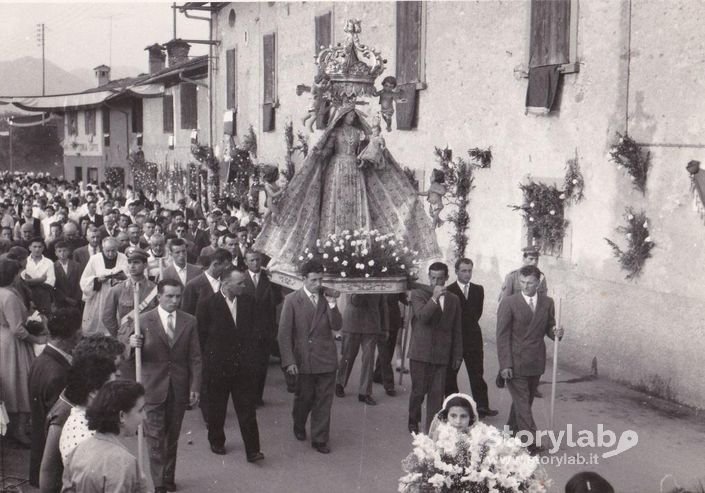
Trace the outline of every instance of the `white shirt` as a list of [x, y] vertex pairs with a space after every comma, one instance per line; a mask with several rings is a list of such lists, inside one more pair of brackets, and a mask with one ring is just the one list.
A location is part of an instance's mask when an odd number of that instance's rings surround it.
[[165, 332], [168, 336], [167, 326], [168, 328], [168, 318], [170, 314], [173, 315], [173, 326], [175, 330], [176, 324], [176, 310], [170, 313], [165, 310], [160, 306], [158, 306], [157, 310]]
[[531, 300], [533, 301], [533, 305], [534, 311], [535, 311], [537, 304], [537, 293], [530, 297], [526, 296], [523, 292], [521, 293], [527, 305], [531, 307], [530, 299]]
[[204, 272], [206, 277], [210, 284], [212, 288], [214, 293], [217, 293], [220, 289], [220, 280], [213, 278], [207, 271], [205, 272]]
[[95, 435], [95, 431], [89, 430], [84, 407], [75, 406], [71, 409], [70, 414], [63, 428], [61, 433], [59, 446], [62, 460], [66, 463], [68, 456], [72, 450], [82, 442]]
[[44, 283], [54, 288], [55, 283], [55, 274], [52, 261], [43, 256], [37, 263], [31, 256], [27, 258], [26, 269], [22, 272], [21, 277], [26, 280], [26, 275], [29, 274], [34, 280], [46, 274], [46, 279]]
[[186, 265], [182, 268], [181, 268], [175, 263], [173, 263], [173, 266], [183, 285], [185, 286], [187, 282], [187, 265]]

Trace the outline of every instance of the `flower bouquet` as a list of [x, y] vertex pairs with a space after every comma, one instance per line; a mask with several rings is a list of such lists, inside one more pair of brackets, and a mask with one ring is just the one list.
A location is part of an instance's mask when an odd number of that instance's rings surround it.
[[521, 492], [540, 493], [545, 492], [550, 484], [536, 457], [531, 457], [519, 440], [502, 433], [498, 429], [480, 422], [472, 426], [468, 432], [460, 432], [448, 425], [440, 426], [436, 442], [424, 434], [415, 434], [413, 442], [414, 450], [401, 464], [407, 474], [400, 478], [398, 492], [403, 493], [419, 493], [423, 492], [446, 493], [516, 493]]
[[417, 253], [404, 244], [404, 240], [392, 234], [381, 234], [376, 230], [357, 230], [351, 231], [345, 230], [338, 234], [332, 233], [323, 241], [318, 239], [314, 247], [308, 248], [297, 258], [300, 264], [308, 260], [316, 258], [322, 263], [326, 274], [337, 275], [343, 278], [359, 278], [402, 277], [415, 278], [418, 267]]

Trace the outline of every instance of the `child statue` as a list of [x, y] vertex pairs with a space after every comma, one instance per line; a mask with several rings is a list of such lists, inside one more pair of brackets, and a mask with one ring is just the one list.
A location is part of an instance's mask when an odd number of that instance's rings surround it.
[[381, 113], [387, 127], [387, 131], [390, 132], [391, 128], [392, 118], [394, 114], [394, 101], [405, 103], [407, 99], [398, 99], [400, 91], [397, 87], [397, 81], [395, 77], [391, 76], [388, 76], [383, 79], [382, 84], [383, 88], [380, 90], [375, 92], [373, 96], [379, 96], [379, 103], [381, 107]]
[[381, 121], [378, 115], [371, 121], [371, 129], [372, 133], [369, 139], [369, 143], [358, 156], [359, 162], [358, 167], [362, 169], [369, 168], [380, 170], [384, 168], [386, 162], [384, 153], [385, 147], [385, 141], [381, 134]]

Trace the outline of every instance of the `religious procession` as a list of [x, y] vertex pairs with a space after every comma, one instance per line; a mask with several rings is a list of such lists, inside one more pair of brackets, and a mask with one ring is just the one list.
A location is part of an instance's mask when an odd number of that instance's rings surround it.
[[[40, 12], [57, 27], [67, 11], [110, 18], [109, 57], [130, 61], [145, 50], [148, 72], [117, 78], [118, 63], [94, 67], [92, 87], [59, 91], [56, 70], [47, 79], [42, 51], [41, 91], [0, 88], [0, 492], [215, 492], [586, 493], [638, 492], [705, 493], [703, 339], [701, 226], [705, 208], [698, 78], [691, 72], [704, 39], [688, 28], [703, 12], [697, 0], [658, 2], [587, 0], [489, 0], [481, 2], [204, 2], [137, 4], [6, 5], [9, 18]], [[155, 29], [112, 38], [120, 17]], [[672, 88], [675, 73], [683, 87]]]

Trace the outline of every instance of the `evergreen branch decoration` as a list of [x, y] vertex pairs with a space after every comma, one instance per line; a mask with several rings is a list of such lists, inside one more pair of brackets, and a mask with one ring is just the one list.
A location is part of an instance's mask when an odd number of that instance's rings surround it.
[[249, 125], [248, 131], [243, 137], [242, 142], [238, 148], [248, 151], [256, 160], [258, 151], [257, 138], [253, 126]]
[[623, 270], [627, 271], [626, 280], [632, 280], [639, 276], [647, 259], [651, 257], [651, 250], [656, 246], [650, 236], [648, 226], [648, 219], [646, 215], [643, 211], [635, 212], [631, 207], [627, 208], [624, 216], [627, 222], [626, 226], [618, 226], [617, 231], [625, 235], [627, 242], [627, 249], [623, 251], [616, 243], [606, 237], [605, 240], [612, 249], [615, 256], [618, 260]]
[[508, 206], [515, 210], [522, 211], [525, 222], [530, 238], [534, 244], [538, 244], [542, 251], [559, 254], [562, 247], [562, 241], [569, 223], [564, 216], [564, 201], [566, 197], [565, 193], [554, 185], [529, 180], [528, 183], [519, 185], [524, 197], [524, 203], [520, 206]]
[[294, 137], [293, 123], [290, 119], [285, 122], [284, 134], [286, 147], [286, 154], [285, 158], [286, 166], [286, 170], [282, 173], [286, 176], [287, 180], [291, 180], [295, 173], [295, 165], [293, 159], [294, 152], [300, 152], [304, 158], [308, 155], [309, 147], [307, 138], [304, 133], [300, 131]]
[[617, 168], [621, 170], [626, 169], [635, 188], [645, 194], [648, 170], [650, 165], [650, 152], [643, 152], [637, 143], [631, 137], [617, 133], [618, 139], [617, 143], [612, 146], [609, 152], [611, 160], [617, 164]]
[[485, 169], [491, 167], [493, 156], [492, 157], [491, 147], [485, 150], [476, 147], [468, 150], [468, 154], [474, 161], [478, 163], [477, 167]]
[[566, 164], [566, 172], [564, 182], [564, 193], [566, 198], [577, 204], [584, 199], [584, 179], [581, 173], [577, 154], [577, 150], [575, 158], [568, 160]]

